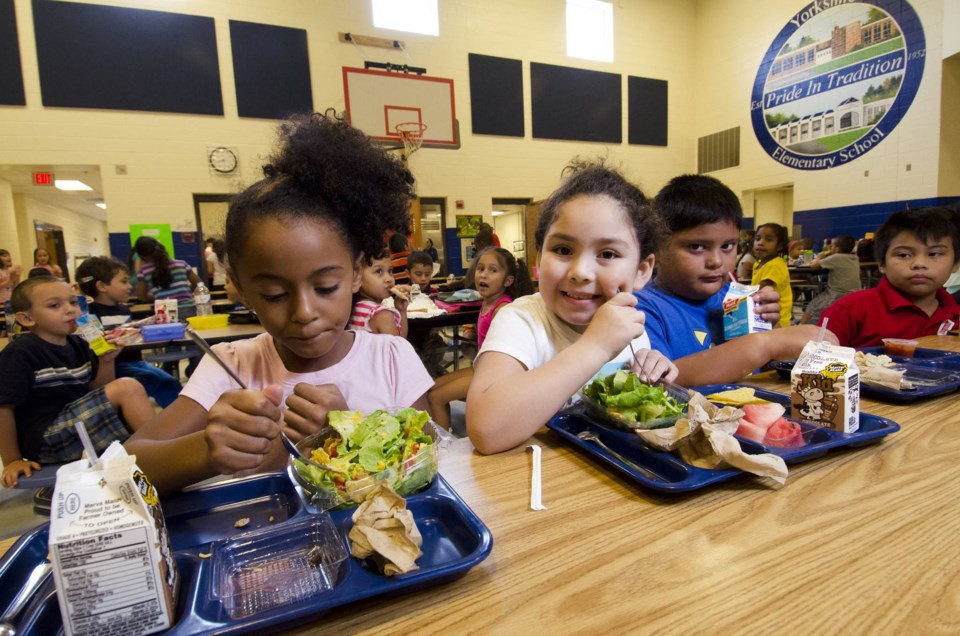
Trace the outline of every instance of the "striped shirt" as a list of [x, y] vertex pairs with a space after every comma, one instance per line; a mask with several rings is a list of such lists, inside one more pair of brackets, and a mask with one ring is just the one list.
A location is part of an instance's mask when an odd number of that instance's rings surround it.
[[144, 262], [137, 274], [138, 279], [145, 283], [150, 294], [156, 299], [176, 298], [178, 302], [178, 308], [194, 307], [191, 285], [189, 279], [190, 265], [184, 261], [177, 259], [170, 259], [169, 266], [171, 277], [170, 287], [164, 288], [157, 287], [152, 281], [152, 276], [157, 267], [152, 263]]
[[398, 333], [401, 331], [401, 317], [398, 311], [391, 309], [373, 301], [367, 300], [359, 300], [354, 304], [353, 311], [348, 324], [348, 328], [359, 331], [372, 331], [369, 325], [370, 320], [377, 314], [383, 311], [391, 311], [394, 315]]

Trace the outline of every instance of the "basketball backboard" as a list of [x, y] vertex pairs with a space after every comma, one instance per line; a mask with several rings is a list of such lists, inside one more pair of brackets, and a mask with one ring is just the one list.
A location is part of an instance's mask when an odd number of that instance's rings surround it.
[[346, 112], [349, 123], [379, 142], [401, 145], [401, 139], [396, 130], [396, 125], [408, 122], [417, 122], [426, 126], [423, 136], [423, 148], [458, 148], [460, 144], [455, 111], [453, 80], [449, 79], [370, 69], [343, 67], [343, 75]]

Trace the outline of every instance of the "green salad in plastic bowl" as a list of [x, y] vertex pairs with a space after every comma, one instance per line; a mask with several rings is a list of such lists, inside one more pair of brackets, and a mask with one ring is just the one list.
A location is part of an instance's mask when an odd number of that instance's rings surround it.
[[673, 425], [684, 413], [689, 399], [687, 394], [664, 387], [642, 382], [636, 374], [623, 370], [618, 370], [613, 373], [598, 375], [582, 388], [581, 393], [588, 412], [625, 430], [661, 428]]
[[360, 411], [331, 411], [328, 415], [328, 426], [317, 433], [302, 439], [296, 447], [319, 463], [341, 470], [347, 474], [324, 470], [292, 456], [289, 473], [311, 496], [311, 503], [324, 510], [349, 508], [357, 505], [384, 479], [400, 496], [407, 496], [423, 489], [431, 484], [438, 470], [438, 443], [443, 436], [426, 411], [406, 408], [393, 411], [379, 410], [364, 416]]

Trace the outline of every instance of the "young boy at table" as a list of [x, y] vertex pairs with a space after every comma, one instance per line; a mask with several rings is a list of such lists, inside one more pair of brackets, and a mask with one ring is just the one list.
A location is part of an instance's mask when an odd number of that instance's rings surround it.
[[[129, 299], [132, 288], [128, 269], [124, 264], [113, 258], [102, 256], [86, 259], [77, 270], [77, 281], [82, 293], [94, 300], [88, 304], [89, 313], [97, 317], [107, 331], [130, 321], [131, 315], [130, 309], [126, 304]], [[164, 408], [173, 402], [179, 394], [182, 387], [177, 379], [161, 369], [141, 360], [119, 361], [115, 363], [116, 376], [133, 378], [142, 384], [148, 396], [152, 397], [160, 407]]]
[[120, 347], [97, 357], [83, 338], [73, 334], [80, 311], [76, 295], [68, 283], [51, 276], [29, 278], [14, 289], [11, 301], [18, 322], [31, 330], [9, 344], [0, 354], [0, 457], [3, 463], [2, 484], [6, 487], [16, 486], [20, 473], [29, 476], [42, 465], [78, 460], [84, 450], [74, 423], [82, 420], [98, 454], [114, 440], [122, 441], [154, 416], [154, 410], [143, 389], [134, 379], [114, 379], [114, 363]]
[[[639, 300], [636, 308], [646, 313], [646, 330], [652, 347], [673, 360], [679, 370], [678, 383], [688, 386], [735, 381], [772, 360], [796, 357], [806, 342], [818, 336], [818, 329], [812, 326], [789, 327], [751, 334], [727, 341], [724, 337], [722, 301], [730, 285], [729, 276], [735, 267], [742, 212], [738, 198], [729, 188], [715, 178], [699, 175], [682, 175], [671, 180], [655, 197], [654, 207], [663, 219], [669, 233], [664, 245], [657, 253], [657, 274], [651, 283], [635, 294]], [[769, 322], [776, 322], [780, 315], [779, 296], [774, 288], [764, 286], [758, 294], [759, 304], [753, 309]]]
[[834, 238], [826, 253], [817, 257], [807, 265], [811, 268], [818, 270], [825, 270], [829, 272], [826, 290], [814, 297], [804, 310], [800, 324], [815, 324], [819, 322], [820, 315], [824, 309], [843, 296], [861, 289], [860, 274], [860, 260], [853, 252], [855, 245], [855, 239], [851, 236], [844, 235]]
[[880, 345], [883, 338], [913, 338], [947, 332], [955, 326], [960, 308], [954, 298], [943, 288], [943, 284], [960, 265], [960, 233], [945, 208], [931, 207], [901, 211], [890, 216], [877, 231], [874, 242], [876, 259], [879, 264], [882, 277], [877, 287], [848, 294], [823, 311], [821, 321], [829, 320], [828, 326], [839, 338], [840, 344], [857, 348]]
[[437, 289], [430, 285], [433, 274], [433, 261], [430, 255], [423, 251], [414, 251], [409, 256], [407, 260], [407, 272], [411, 283], [417, 285], [422, 292], [427, 294], [436, 293]]

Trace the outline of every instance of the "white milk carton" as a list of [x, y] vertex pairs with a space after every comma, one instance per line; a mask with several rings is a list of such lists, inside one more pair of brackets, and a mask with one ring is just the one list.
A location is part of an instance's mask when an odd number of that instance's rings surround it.
[[135, 464], [135, 457], [127, 454], [119, 442], [114, 442], [103, 454], [97, 467], [91, 467], [86, 459], [64, 465], [58, 470], [50, 517], [49, 548], [65, 635], [148, 634], [169, 628], [174, 622], [179, 576], [156, 490]]
[[763, 320], [761, 316], [754, 311], [754, 298], [760, 287], [731, 282], [723, 301], [723, 316], [724, 336], [726, 340], [752, 333], [770, 330], [773, 325]]
[[859, 370], [854, 361], [855, 349], [822, 342], [810, 341], [805, 346], [791, 372], [791, 418], [841, 432], [852, 433], [859, 429]]

